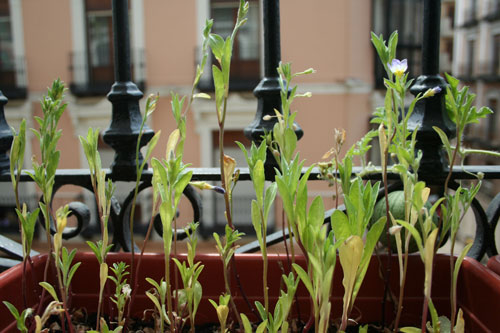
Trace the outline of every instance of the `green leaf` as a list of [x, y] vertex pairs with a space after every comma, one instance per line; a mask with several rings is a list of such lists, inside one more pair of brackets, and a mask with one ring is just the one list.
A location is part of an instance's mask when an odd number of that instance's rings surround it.
[[314, 291], [312, 283], [308, 275], [304, 270], [302, 267], [297, 264], [293, 263], [292, 265], [295, 271], [306, 288], [311, 296], [312, 297], [314, 297]]
[[219, 122], [222, 120], [222, 105], [224, 97], [225, 91], [225, 85], [223, 75], [221, 71], [217, 66], [213, 65], [212, 68], [216, 99], [216, 106], [217, 114]]
[[263, 238], [262, 231], [262, 226], [263, 222], [261, 218], [260, 208], [256, 200], [252, 200], [251, 205], [251, 213], [252, 223], [256, 232], [256, 235], [258, 240], [261, 247], [261, 248], [266, 245], [262, 243], [262, 236]]
[[400, 328], [400, 331], [404, 333], [421, 333], [421, 328], [413, 327], [402, 327], [404, 328]]
[[191, 180], [192, 176], [192, 171], [187, 171], [189, 172], [184, 173], [179, 180], [175, 183], [174, 187], [175, 191], [174, 204], [176, 208], [178, 204], [181, 196], [182, 196], [184, 190]]
[[257, 160], [253, 168], [252, 174], [252, 178], [258, 203], [260, 207], [261, 206], [263, 205], [264, 185], [265, 181], [264, 170], [264, 164], [262, 160]]
[[381, 217], [370, 229], [367, 234], [361, 261], [358, 272], [358, 277], [355, 285], [353, 291], [353, 303], [355, 299], [363, 281], [365, 276], [373, 253], [376, 245], [383, 231], [386, 224], [386, 217]]
[[345, 240], [352, 234], [350, 228], [348, 218], [343, 212], [337, 209], [332, 213], [331, 218], [331, 226], [334, 233], [335, 238], [340, 241], [344, 241]]
[[264, 217], [266, 220], [268, 216], [272, 205], [275, 199], [277, 192], [277, 186], [275, 182], [274, 182], [267, 188], [264, 201]]
[[460, 268], [463, 261], [465, 257], [469, 251], [473, 244], [474, 243], [468, 243], [463, 249], [457, 259], [455, 263], [453, 274], [454, 285], [455, 284], [456, 286], [456, 281], [457, 281]]
[[417, 245], [422, 258], [423, 260], [423, 246], [422, 239], [419, 232], [415, 227], [408, 223], [404, 221], [400, 220], [396, 220], [396, 222], [406, 228], [411, 234], [415, 241]]
[[39, 285], [43, 287], [51, 295], [55, 301], [59, 302], [59, 300], [56, 292], [53, 286], [46, 282], [40, 282]]
[[255, 304], [255, 306], [260, 316], [263, 321], [267, 319], [267, 312], [263, 305], [258, 301], [256, 301]]
[[8, 308], [11, 313], [15, 318], [16, 320], [20, 317], [19, 313], [17, 309], [14, 305], [7, 301], [3, 301], [3, 304]]
[[252, 331], [252, 327], [250, 322], [248, 318], [245, 314], [242, 313], [240, 314], [241, 318], [244, 328], [244, 332], [247, 333], [253, 333]]
[[220, 63], [221, 63], [224, 50], [225, 42], [225, 40], [219, 35], [211, 33], [208, 38], [208, 43], [211, 49], [214, 56], [218, 61]]
[[309, 211], [308, 218], [308, 224], [312, 226], [313, 228], [318, 229], [323, 225], [324, 219], [324, 207], [323, 200], [320, 196], [316, 196], [311, 204]]
[[259, 325], [256, 330], [256, 333], [263, 333], [265, 331], [267, 324], [267, 320], [265, 320], [260, 324]]

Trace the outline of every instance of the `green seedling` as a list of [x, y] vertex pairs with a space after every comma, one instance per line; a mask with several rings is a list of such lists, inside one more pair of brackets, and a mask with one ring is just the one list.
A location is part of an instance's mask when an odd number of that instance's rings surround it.
[[[113, 244], [109, 244], [108, 223], [111, 212], [111, 200], [114, 194], [115, 188], [111, 180], [106, 181], [106, 172], [102, 168], [100, 155], [97, 149], [99, 137], [99, 129], [94, 130], [89, 128], [86, 138], [80, 136], [79, 138], [89, 165], [92, 186], [96, 198], [102, 235], [102, 239], [94, 243], [87, 241], [87, 243], [94, 253], [100, 265], [99, 273], [100, 285], [99, 298], [97, 312], [97, 318], [100, 318], [100, 314], [102, 306], [102, 300], [105, 284], [108, 278], [108, 266], [106, 262], [106, 257]], [[96, 329], [99, 330], [100, 320], [98, 320]]]
[[154, 303], [156, 311], [158, 316], [156, 322], [156, 330], [160, 332], [164, 332], [164, 324], [165, 322], [170, 325], [173, 323], [172, 318], [172, 314], [167, 314], [166, 303], [166, 298], [168, 291], [167, 283], [162, 278], [159, 283], [150, 278], [146, 278], [146, 281], [150, 283], [154, 287], [153, 292], [147, 291], [146, 296]]
[[215, 309], [217, 313], [218, 318], [220, 325], [220, 329], [221, 333], [224, 333], [228, 331], [226, 328], [228, 313], [229, 315], [229, 308], [228, 304], [229, 304], [231, 298], [231, 294], [224, 294], [219, 297], [219, 304], [217, 304], [214, 300], [210, 299], [209, 300]]
[[[37, 185], [42, 193], [42, 199], [39, 203], [45, 222], [46, 237], [50, 254], [48, 258], [44, 272], [44, 281], [47, 281], [48, 268], [50, 265], [54, 250], [50, 230], [51, 220], [55, 221], [51, 209], [51, 204], [53, 188], [55, 180], [55, 174], [59, 163], [60, 153], [57, 149], [57, 144], [63, 132], [58, 127], [59, 121], [67, 106], [63, 101], [65, 88], [64, 83], [58, 78], [47, 91], [47, 95], [42, 98], [41, 105], [43, 116], [41, 117], [35, 116], [35, 120], [40, 129], [31, 129], [36, 138], [39, 143], [40, 151], [40, 159], [38, 162], [33, 155], [32, 162], [33, 172], [27, 172]], [[63, 305], [66, 315], [66, 320], [70, 323], [70, 317], [63, 298]], [[62, 286], [59, 273], [58, 278], [59, 285]], [[73, 331], [71, 324], [70, 331]]]
[[180, 131], [178, 127], [170, 134], [167, 144], [166, 158], [161, 162], [155, 158], [152, 159], [153, 173], [153, 189], [157, 196], [161, 201], [159, 210], [163, 229], [163, 238], [165, 261], [165, 279], [167, 287], [167, 305], [169, 321], [174, 326], [172, 299], [172, 288], [170, 276], [170, 256], [172, 249], [173, 229], [177, 208], [184, 190], [191, 180], [192, 172], [185, 169], [189, 166], [182, 163], [182, 155], [176, 156], [176, 148], [179, 141]]
[[263, 283], [264, 307], [266, 315], [263, 319], [267, 318], [269, 310], [269, 300], [267, 280], [268, 263], [267, 252], [267, 225], [269, 214], [277, 193], [277, 187], [276, 183], [272, 183], [267, 189], [264, 189], [265, 185], [265, 175], [264, 166], [266, 155], [266, 144], [263, 140], [258, 149], [253, 142], [250, 151], [250, 157], [244, 146], [240, 143], [238, 143], [245, 155], [249, 166], [250, 174], [254, 187], [256, 195], [256, 200], [252, 200], [251, 209], [251, 213], [252, 223], [254, 227], [262, 254], [263, 262]]
[[228, 225], [226, 225], [225, 230], [225, 236], [222, 240], [217, 233], [213, 233], [213, 236], [216, 242], [216, 248], [221, 258], [223, 265], [223, 273], [225, 289], [226, 295], [228, 295], [230, 304], [235, 316], [237, 316], [238, 320], [242, 324], [240, 317], [235, 304], [231, 296], [231, 291], [229, 275], [229, 269], [230, 263], [232, 259], [237, 248], [235, 243], [245, 234], [233, 229]]
[[28, 329], [26, 325], [26, 320], [28, 317], [32, 315], [33, 311], [31, 308], [24, 309], [20, 314], [16, 307], [9, 302], [7, 301], [3, 301], [3, 303], [8, 309], [16, 320], [17, 328], [20, 332], [24, 333], [28, 333]]
[[87, 332], [94, 333], [118, 333], [122, 332], [123, 328], [122, 326], [119, 326], [112, 330], [109, 328], [104, 318], [101, 318], [100, 323], [101, 331], [91, 330]]
[[[258, 326], [257, 330], [258, 332], [260, 327], [266, 328], [269, 333], [288, 332], [289, 324], [287, 320], [294, 300], [295, 293], [298, 287], [299, 279], [294, 276], [291, 271], [288, 276], [284, 275], [282, 276], [287, 289], [286, 292], [282, 290], [280, 291], [280, 295], [275, 305], [274, 314], [273, 314], [259, 302], [256, 300], [256, 307], [263, 322]], [[248, 331], [246, 322], [248, 318], [245, 320], [242, 313], [242, 320], [244, 323], [245, 332]]]
[[[335, 210], [331, 217], [331, 222], [333, 233], [337, 241], [342, 243], [339, 246], [339, 257], [344, 275], [343, 283], [344, 287], [343, 312], [340, 331], [345, 331], [350, 313], [351, 313], [357, 295], [361, 286], [374, 250], [376, 245], [385, 225], [385, 217], [382, 217], [369, 228], [369, 223], [372, 216], [379, 188], [379, 183], [372, 185], [368, 181], [365, 185], [358, 175], [352, 182], [349, 178], [351, 171], [352, 156], [348, 155], [344, 158], [343, 165], [339, 167], [341, 182], [346, 213], [339, 210]], [[367, 231], [365, 240], [363, 241], [365, 231]]]
[[199, 224], [200, 223], [192, 223], [185, 228], [188, 239], [187, 247], [188, 245], [187, 264], [185, 261], [181, 263], [177, 258], [173, 258], [181, 277], [184, 288], [178, 292], [183, 294], [185, 301], [184, 307], [187, 308], [188, 315], [190, 322], [190, 331], [195, 332], [195, 319], [199, 304], [202, 297], [202, 286], [198, 280], [199, 277], [204, 267], [200, 262], [194, 262], [196, 251], [197, 241], [196, 230]]
[[26, 293], [26, 267], [27, 263], [30, 259], [31, 248], [35, 230], [36, 224], [38, 217], [40, 209], [36, 208], [32, 213], [28, 212], [27, 207], [25, 203], [23, 203], [23, 207], [21, 212], [18, 208], [15, 209], [19, 219], [21, 227], [21, 234], [23, 253], [23, 263], [22, 286], [22, 292], [23, 300], [25, 307], [27, 306]]
[[127, 282], [126, 276], [130, 274], [129, 273], [126, 268], [130, 267], [123, 262], [115, 263], [110, 268], [114, 276], [108, 276], [108, 278], [114, 282], [115, 286], [115, 290], [114, 297], [111, 297], [111, 301], [116, 304], [118, 314], [117, 319], [118, 325], [123, 327], [125, 323], [124, 313], [127, 302], [130, 298], [131, 290], [130, 286]]

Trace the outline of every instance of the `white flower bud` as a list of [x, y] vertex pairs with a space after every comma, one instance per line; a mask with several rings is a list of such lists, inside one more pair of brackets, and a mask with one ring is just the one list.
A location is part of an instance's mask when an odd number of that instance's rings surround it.
[[394, 234], [400, 233], [400, 232], [402, 228], [402, 226], [398, 225], [396, 226], [392, 226], [394, 227], [389, 228], [389, 233], [392, 235], [396, 235]]
[[130, 297], [131, 291], [132, 291], [130, 286], [129, 284], [125, 284], [122, 288], [122, 292], [127, 298]]

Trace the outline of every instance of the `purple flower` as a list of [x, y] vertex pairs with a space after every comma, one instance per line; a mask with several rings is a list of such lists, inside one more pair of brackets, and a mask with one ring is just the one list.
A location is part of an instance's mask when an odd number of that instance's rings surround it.
[[428, 89], [424, 94], [422, 97], [425, 98], [431, 97], [435, 95], [436, 94], [440, 93], [443, 90], [438, 86], [436, 86], [436, 87]]
[[225, 194], [225, 191], [222, 187], [218, 186], [213, 186], [212, 190], [216, 192], [216, 193]]
[[387, 65], [390, 71], [398, 77], [402, 77], [408, 68], [407, 61], [407, 59], [404, 59], [401, 61], [397, 59], [393, 59], [392, 63], [388, 63]]

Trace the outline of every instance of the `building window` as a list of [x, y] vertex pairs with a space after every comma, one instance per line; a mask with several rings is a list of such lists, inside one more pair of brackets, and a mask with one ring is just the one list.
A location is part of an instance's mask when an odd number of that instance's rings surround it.
[[493, 48], [492, 69], [492, 74], [497, 77], [500, 77], [500, 34], [496, 34], [493, 38]]
[[7, 98], [13, 99], [26, 97], [26, 85], [24, 81], [24, 59], [21, 57], [16, 57], [12, 27], [13, 27], [9, 4], [9, 0], [0, 0], [0, 89]]
[[[230, 89], [234, 91], [241, 90], [253, 90], [260, 80], [260, 33], [259, 6], [258, 1], [249, 1], [249, 10], [247, 16], [248, 20], [244, 26], [239, 30], [233, 48], [231, 67]], [[239, 1], [217, 0], [210, 1], [210, 15], [214, 20], [213, 33], [219, 34], [224, 38], [228, 37], [232, 32], [237, 16]], [[201, 83], [200, 89], [205, 90], [213, 90], [213, 83], [211, 78]]]
[[497, 118], [498, 105], [498, 101], [496, 98], [493, 98], [489, 99], [488, 104], [489, 108], [493, 111], [493, 114], [489, 116], [489, 119], [487, 123], [487, 127], [486, 138], [487, 142], [493, 142], [497, 140], [498, 136], [496, 135], [497, 129], [497, 124], [498, 116]]
[[[387, 39], [393, 31], [398, 31], [398, 45], [396, 54], [398, 59], [407, 59], [410, 77], [413, 78], [421, 75], [421, 58], [422, 36], [423, 27], [421, 18], [423, 11], [423, 0], [373, 0], [373, 30], [377, 35], [382, 34]], [[375, 64], [375, 86], [379, 89], [383, 88], [383, 79], [385, 76], [385, 71], [376, 54], [374, 58]]]
[[477, 22], [477, 18], [476, 20], [477, 14], [477, 1], [475, 0], [469, 0], [466, 2], [464, 22], [463, 25], [467, 27], [467, 26], [471, 26], [476, 24]]
[[485, 17], [486, 20], [490, 21], [494, 21], [500, 18], [500, 0], [489, 0], [488, 3], [487, 9], [487, 13]]
[[465, 67], [463, 72], [462, 72], [466, 78], [471, 78], [474, 74], [474, 63], [475, 59], [474, 55], [475, 51], [475, 41], [476, 40], [472, 39], [467, 41], [467, 50]]
[[[104, 95], [109, 92], [114, 81], [113, 29], [112, 28], [112, 9], [111, 0], [81, 0], [84, 19], [83, 22], [83, 32], [80, 36], [85, 39], [82, 44], [81, 50], [72, 52], [72, 64], [73, 80], [71, 86], [72, 93], [78, 96]], [[131, 50], [132, 58], [132, 66], [133, 80], [135, 80], [137, 72], [134, 68], [134, 66], [144, 67], [142, 63], [143, 59], [138, 50]], [[135, 82], [139, 87], [139, 89], [144, 89], [144, 81]], [[139, 79], [143, 79], [143, 75], [141, 74]]]
[[112, 24], [111, 1], [95, 0], [86, 0], [86, 15], [87, 37], [89, 73], [89, 81], [96, 85], [106, 84], [108, 87], [114, 82], [113, 61], [113, 53]]

